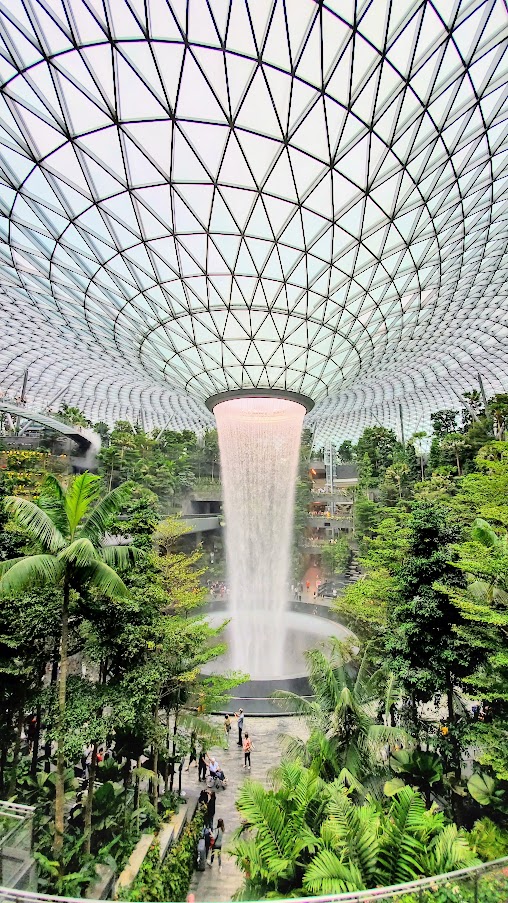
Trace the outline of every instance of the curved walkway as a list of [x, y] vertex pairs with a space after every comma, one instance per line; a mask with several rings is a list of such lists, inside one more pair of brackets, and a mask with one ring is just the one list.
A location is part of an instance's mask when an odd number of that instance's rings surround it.
[[[252, 768], [250, 773], [243, 769], [243, 753], [237, 745], [237, 732], [235, 722], [230, 735], [231, 742], [229, 750], [214, 748], [211, 752], [218, 760], [228, 779], [228, 786], [226, 790], [217, 792], [215, 826], [218, 818], [223, 818], [225, 825], [225, 849], [231, 840], [233, 831], [240, 825], [240, 818], [235, 806], [239, 788], [249, 774], [254, 779], [269, 785], [270, 781], [269, 771], [280, 763], [280, 749], [278, 738], [281, 733], [292, 733], [301, 735], [305, 728], [299, 718], [271, 717], [267, 718], [251, 717], [247, 713], [245, 717], [245, 727], [253, 741]], [[217, 903], [231, 900], [233, 895], [243, 883], [243, 876], [231, 856], [223, 852], [222, 861], [222, 873], [218, 871], [217, 855], [211, 869], [206, 867], [204, 872], [194, 871], [190, 892], [195, 895], [196, 903]], [[200, 788], [197, 778], [197, 769], [192, 769], [186, 776], [185, 785], [193, 790]]]

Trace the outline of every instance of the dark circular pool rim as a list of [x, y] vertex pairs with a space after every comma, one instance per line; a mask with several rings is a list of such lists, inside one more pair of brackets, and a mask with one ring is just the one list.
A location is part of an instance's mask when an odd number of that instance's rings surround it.
[[[286, 703], [282, 704], [271, 698], [273, 693], [278, 690], [288, 691], [298, 695], [312, 698], [312, 692], [307, 677], [303, 676], [268, 680], [251, 680], [234, 687], [230, 692], [230, 703], [229, 714], [242, 708], [246, 716], [250, 715], [258, 717], [292, 717], [297, 713], [291, 710]], [[304, 603], [293, 600], [289, 603], [289, 607], [292, 611], [304, 614], [312, 614], [333, 622], [343, 624], [337, 614], [327, 606], [313, 603]], [[222, 611], [224, 607], [224, 600], [217, 600], [207, 604], [206, 612]], [[226, 714], [226, 709], [220, 709], [213, 714]]]

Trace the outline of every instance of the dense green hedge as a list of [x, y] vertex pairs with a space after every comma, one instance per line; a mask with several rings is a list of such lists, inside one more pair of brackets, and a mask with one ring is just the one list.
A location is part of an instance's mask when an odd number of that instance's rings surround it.
[[404, 895], [397, 899], [402, 903], [499, 903], [508, 899], [508, 875], [502, 874], [482, 875], [479, 881], [477, 890], [475, 890], [473, 880], [451, 881], [441, 885], [436, 885], [418, 893]]
[[171, 847], [162, 863], [160, 861], [160, 849], [157, 839], [152, 845], [145, 858], [138, 874], [132, 886], [126, 890], [124, 898], [135, 903], [154, 901], [181, 901], [186, 899], [197, 857], [197, 845], [204, 825], [204, 811], [199, 810], [189, 824], [185, 826], [178, 842]]

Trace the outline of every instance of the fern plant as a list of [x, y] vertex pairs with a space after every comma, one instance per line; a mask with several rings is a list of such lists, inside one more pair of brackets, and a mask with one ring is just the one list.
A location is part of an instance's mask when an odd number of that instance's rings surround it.
[[304, 873], [303, 890], [315, 894], [329, 894], [403, 883], [428, 875], [438, 874], [478, 863], [465, 835], [454, 825], [445, 825], [443, 814], [434, 808], [427, 810], [421, 796], [410, 787], [404, 787], [394, 796], [388, 810], [384, 812], [378, 804], [368, 801], [356, 807], [350, 797], [341, 787], [336, 785], [327, 806], [328, 816], [320, 828], [320, 849]]
[[279, 784], [269, 791], [256, 782], [248, 781], [241, 788], [236, 804], [243, 822], [230, 849], [247, 880], [246, 893], [249, 899], [279, 895], [330, 895], [401, 883], [478, 863], [467, 841], [467, 836], [453, 825], [445, 824], [444, 815], [434, 807], [427, 811], [423, 798], [412, 787], [404, 787], [392, 797], [386, 810], [377, 800], [366, 798], [360, 806], [353, 801], [351, 789], [345, 788], [340, 778], [326, 785], [314, 772], [298, 762], [284, 762], [278, 772]]
[[297, 762], [282, 763], [278, 773], [280, 785], [277, 790], [266, 790], [259, 782], [247, 781], [242, 785], [236, 804], [242, 819], [242, 824], [235, 835], [231, 850], [239, 866], [248, 877], [250, 884], [267, 891], [271, 889], [283, 894], [300, 885], [304, 867], [310, 853], [317, 849], [318, 839], [314, 829], [318, 827], [326, 801], [326, 787], [320, 778]]

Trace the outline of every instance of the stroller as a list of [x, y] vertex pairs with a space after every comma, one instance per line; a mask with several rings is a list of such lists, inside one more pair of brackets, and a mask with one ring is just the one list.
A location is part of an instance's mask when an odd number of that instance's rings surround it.
[[227, 779], [224, 772], [220, 767], [214, 772], [208, 774], [207, 786], [211, 789], [216, 790], [222, 790], [226, 789], [227, 785]]

